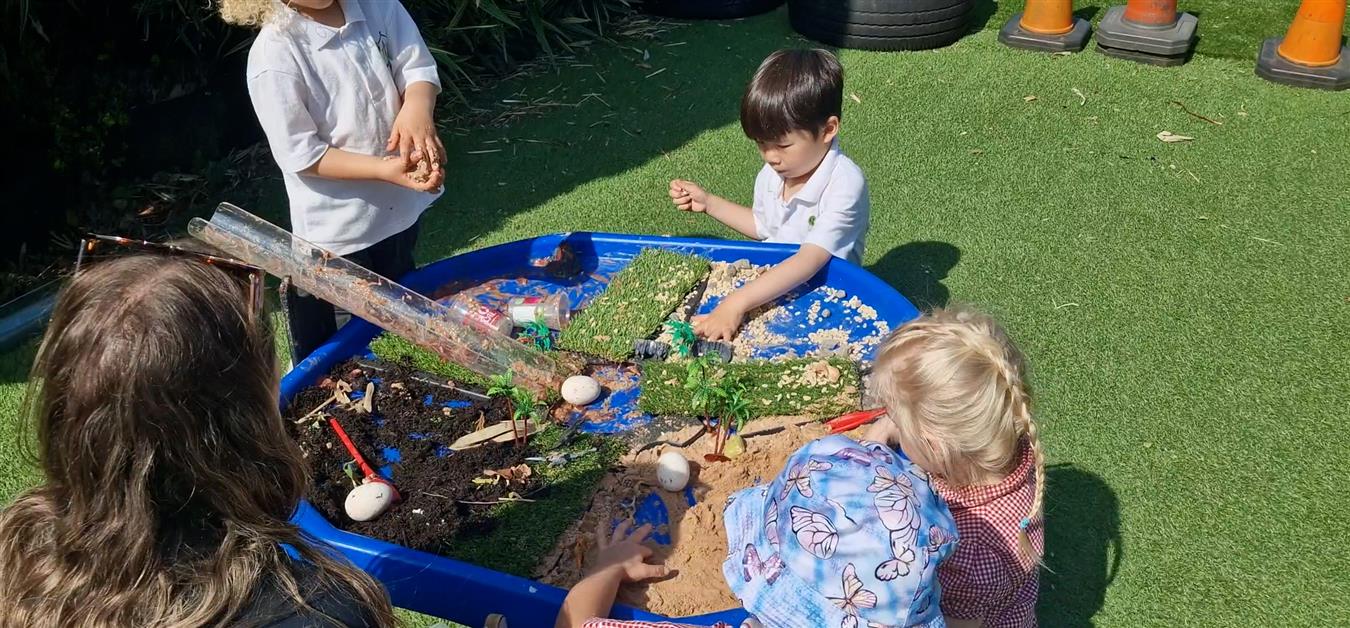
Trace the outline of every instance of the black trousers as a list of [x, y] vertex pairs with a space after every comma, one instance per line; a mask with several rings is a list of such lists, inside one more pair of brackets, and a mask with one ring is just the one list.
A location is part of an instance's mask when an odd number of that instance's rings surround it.
[[[306, 357], [330, 338], [337, 330], [337, 312], [332, 304], [290, 287], [285, 295], [288, 312], [292, 359], [295, 364]], [[395, 280], [414, 269], [413, 250], [417, 241], [419, 226], [415, 224], [409, 228], [369, 247], [342, 257], [385, 277]]]

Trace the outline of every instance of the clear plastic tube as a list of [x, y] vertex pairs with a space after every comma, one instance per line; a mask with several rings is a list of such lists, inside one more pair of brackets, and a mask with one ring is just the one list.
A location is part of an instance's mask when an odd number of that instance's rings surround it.
[[209, 221], [194, 217], [188, 227], [189, 233], [239, 259], [259, 267], [276, 276], [289, 277], [293, 285], [324, 300], [337, 305], [442, 357], [486, 377], [511, 372], [515, 384], [541, 395], [557, 390], [565, 376], [563, 367], [549, 355], [522, 344], [505, 335], [481, 330], [465, 319], [466, 310], [443, 305], [300, 238], [231, 204], [222, 203]]

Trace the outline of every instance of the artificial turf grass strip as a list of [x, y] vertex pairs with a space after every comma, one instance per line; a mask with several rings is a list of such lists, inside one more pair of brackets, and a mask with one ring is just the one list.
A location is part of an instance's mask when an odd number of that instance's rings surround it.
[[[531, 577], [541, 560], [552, 551], [559, 539], [583, 514], [600, 482], [627, 449], [621, 440], [599, 435], [581, 434], [563, 450], [578, 451], [593, 447], [597, 450], [558, 467], [546, 463], [532, 464], [534, 471], [543, 481], [542, 489], [527, 496], [535, 502], [513, 502], [493, 506], [489, 514], [490, 528], [483, 534], [460, 535], [448, 543], [444, 555], [480, 566], [524, 577]], [[553, 424], [530, 438], [530, 448], [543, 453], [556, 449], [566, 430]]]
[[[848, 360], [833, 358], [825, 361], [840, 372], [836, 382], [810, 385], [802, 381], [808, 367], [820, 363], [822, 359], [803, 359], [775, 362], [768, 361], [724, 364], [718, 365], [710, 375], [717, 382], [728, 376], [746, 384], [750, 417], [795, 416], [829, 418], [857, 409], [860, 402], [861, 379], [856, 364]], [[684, 386], [687, 374], [687, 362], [646, 361], [642, 363], [638, 409], [652, 415], [691, 416], [691, 393]]]
[[369, 344], [370, 350], [380, 359], [394, 364], [409, 363], [415, 369], [446, 377], [456, 382], [468, 384], [484, 388], [490, 386], [488, 378], [459, 365], [446, 361], [434, 353], [390, 332], [384, 332]]
[[650, 336], [674, 309], [679, 306], [689, 292], [710, 270], [710, 263], [707, 259], [666, 250], [649, 248], [640, 252], [629, 265], [614, 276], [606, 290], [581, 312], [561, 334], [559, 344], [564, 349], [615, 360], [625, 360], [633, 356], [633, 341]]
[[[488, 378], [457, 364], [444, 360], [432, 352], [390, 332], [384, 332], [369, 344], [370, 349], [379, 359], [396, 364], [409, 364], [417, 370], [446, 377], [455, 382], [485, 390], [492, 385]], [[550, 406], [562, 400], [560, 390], [550, 390], [541, 402]]]

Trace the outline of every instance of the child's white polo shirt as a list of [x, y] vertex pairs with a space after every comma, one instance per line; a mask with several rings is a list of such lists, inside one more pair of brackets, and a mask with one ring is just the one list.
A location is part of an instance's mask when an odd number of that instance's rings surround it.
[[862, 171], [852, 160], [842, 153], [837, 139], [806, 184], [788, 202], [782, 199], [784, 180], [767, 163], [757, 176], [754, 191], [753, 214], [759, 239], [767, 242], [816, 245], [843, 259], [861, 264], [866, 233], [870, 224], [870, 204], [868, 188]]
[[333, 180], [299, 173], [315, 164], [331, 146], [354, 153], [383, 156], [406, 86], [422, 80], [440, 87], [436, 64], [409, 14], [397, 0], [340, 0], [347, 22], [339, 29], [316, 23], [277, 3], [279, 15], [262, 28], [250, 50], [247, 71], [248, 91], [274, 157], [283, 172], [294, 234], [342, 255], [358, 251], [411, 227], [440, 193], [423, 193], [385, 182]]

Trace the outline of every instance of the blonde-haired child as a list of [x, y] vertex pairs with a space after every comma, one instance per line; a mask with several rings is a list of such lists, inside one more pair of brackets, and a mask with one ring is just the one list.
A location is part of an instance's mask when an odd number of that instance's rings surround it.
[[1035, 608], [1039, 586], [1038, 569], [1044, 544], [1042, 512], [1045, 473], [1043, 452], [1031, 411], [1031, 394], [1025, 379], [1025, 360], [1006, 333], [991, 317], [968, 309], [938, 309], [902, 326], [881, 345], [873, 368], [872, 391], [887, 409], [889, 420], [878, 421], [869, 434], [869, 439], [899, 444], [904, 453], [931, 476], [934, 488], [949, 503], [961, 538], [956, 551], [939, 569], [942, 611], [950, 626], [1023, 627], [1036, 625]]
[[[442, 192], [445, 152], [434, 123], [435, 100], [441, 88], [437, 65], [412, 18], [398, 0], [218, 0], [220, 14], [226, 22], [260, 28], [248, 54], [247, 82], [252, 104], [275, 160], [281, 170], [290, 205], [291, 229], [296, 235], [394, 280], [413, 269], [419, 217]], [[322, 300], [292, 289], [286, 296], [294, 358], [301, 360], [336, 332], [335, 308]]]

